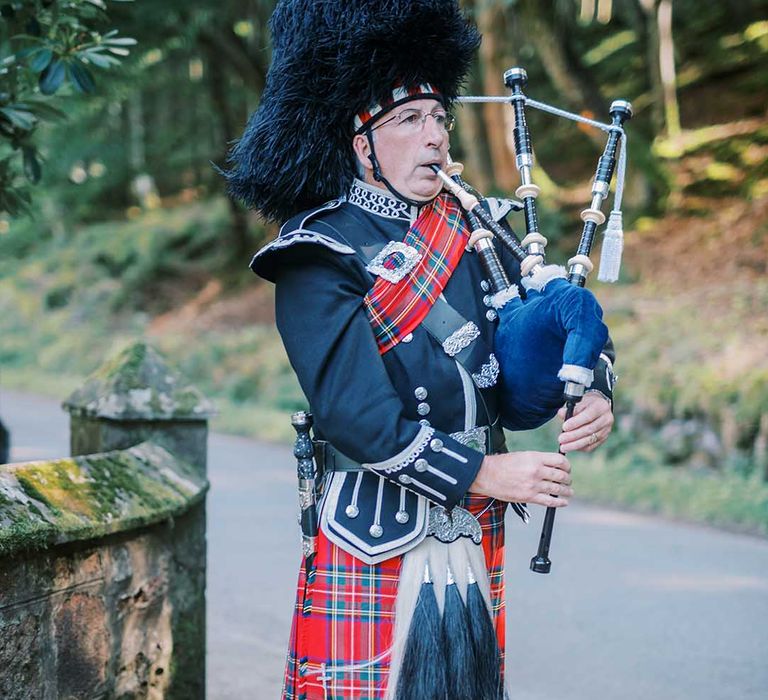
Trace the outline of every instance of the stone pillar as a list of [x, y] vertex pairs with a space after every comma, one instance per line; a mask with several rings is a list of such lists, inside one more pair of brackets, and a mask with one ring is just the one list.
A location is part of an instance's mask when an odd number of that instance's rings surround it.
[[158, 352], [144, 342], [137, 342], [104, 364], [87, 379], [83, 387], [74, 392], [62, 405], [70, 415], [71, 455], [76, 456], [127, 448], [145, 441], [151, 441], [166, 447], [171, 453], [195, 467], [201, 477], [206, 477], [207, 445], [207, 421], [213, 413], [213, 406], [198, 390], [170, 368]]
[[[203, 700], [205, 696], [205, 619], [206, 515], [204, 499], [186, 511], [163, 523], [83, 543], [82, 548], [73, 547], [74, 555], [51, 550], [35, 558], [79, 571], [81, 564], [69, 562], [72, 556], [96, 554], [104, 564], [98, 577], [108, 586], [95, 597], [109, 601], [104, 610], [117, 613], [117, 622], [105, 628], [109, 649], [117, 648], [119, 659], [107, 651], [90, 654], [101, 671], [88, 682], [89, 692], [72, 689], [86, 681], [74, 664], [72, 679], [64, 668], [56, 667], [55, 676], [59, 691], [47, 697], [89, 697], [93, 688], [109, 689], [104, 696], [125, 699]], [[202, 484], [206, 482], [207, 424], [214, 407], [197, 389], [169, 367], [158, 352], [144, 342], [136, 342], [100, 367], [62, 405], [70, 415], [70, 444], [72, 457], [123, 450], [148, 441], [161, 446], [194, 471]], [[88, 649], [87, 626], [98, 626], [95, 618], [88, 623], [79, 607], [72, 603], [63, 624], [55, 627], [67, 632], [66, 646], [73, 648], [73, 639]], [[3, 563], [0, 559], [0, 582], [2, 586]], [[20, 563], [31, 566], [32, 558]], [[113, 587], [118, 596], [110, 598]]]

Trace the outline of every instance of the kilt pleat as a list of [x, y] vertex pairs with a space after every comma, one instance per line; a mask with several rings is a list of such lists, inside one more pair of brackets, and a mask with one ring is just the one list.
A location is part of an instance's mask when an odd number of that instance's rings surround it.
[[[394, 613], [403, 554], [373, 565], [368, 565], [337, 547], [320, 531], [314, 569], [306, 579], [303, 563], [300, 570], [282, 694], [283, 700], [382, 700], [385, 696], [389, 674], [391, 647], [394, 629]], [[504, 553], [504, 515], [507, 504], [468, 494], [460, 505], [477, 516], [483, 531], [482, 543], [489, 575], [494, 624], [503, 662], [505, 639]]]

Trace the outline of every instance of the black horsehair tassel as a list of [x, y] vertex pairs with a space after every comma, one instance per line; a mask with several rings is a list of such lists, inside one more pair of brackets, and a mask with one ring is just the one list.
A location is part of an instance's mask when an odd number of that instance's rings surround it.
[[447, 698], [459, 700], [478, 700], [475, 655], [469, 628], [468, 614], [449, 566], [447, 573], [447, 583], [445, 593], [445, 601], [442, 625], [443, 647], [446, 659], [448, 693]]
[[397, 684], [396, 700], [444, 700], [449, 697], [446, 684], [446, 671], [441, 650], [441, 635], [440, 614], [428, 565], [426, 565], [424, 575], [409, 630], [404, 652], [402, 665]]
[[501, 674], [501, 659], [495, 631], [489, 611], [472, 571], [468, 565], [467, 611], [476, 667], [477, 679], [476, 690], [472, 700], [503, 700], [504, 692]]

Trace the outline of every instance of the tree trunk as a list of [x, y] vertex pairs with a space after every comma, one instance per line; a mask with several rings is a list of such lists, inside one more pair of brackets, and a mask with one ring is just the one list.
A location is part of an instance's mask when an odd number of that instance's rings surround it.
[[[461, 121], [460, 136], [464, 160], [467, 172], [467, 179], [479, 192], [486, 193], [496, 186], [493, 177], [493, 164], [483, 117], [483, 104], [467, 104], [460, 108], [459, 113]], [[477, 69], [470, 74], [469, 89], [471, 93], [478, 94], [483, 92], [482, 78]]]
[[[503, 84], [503, 73], [509, 66], [503, 51], [505, 44], [505, 19], [502, 11], [495, 2], [487, 2], [478, 3], [477, 24], [483, 36], [480, 52], [483, 90], [487, 95], [503, 94], [506, 89]], [[494, 183], [498, 188], [506, 193], [513, 193], [519, 183], [514, 160], [514, 153], [509, 147], [508, 136], [510, 109], [497, 104], [487, 104], [482, 107], [488, 144], [490, 151]]]
[[[197, 38], [199, 42], [209, 56], [215, 53], [221, 62], [225, 62], [232, 72], [238, 75], [246, 86], [260, 96], [265, 84], [268, 65], [251, 55], [245, 42], [229, 28], [225, 29], [215, 26], [211, 26], [201, 31]], [[261, 52], [266, 56], [267, 52]]]
[[658, 23], [656, 19], [656, 10], [657, 0], [637, 0], [637, 5], [633, 6], [639, 9], [639, 33], [645, 50], [648, 72], [648, 81], [651, 97], [651, 116], [655, 133], [661, 133], [664, 128], [663, 87], [661, 79]]
[[[226, 157], [227, 143], [234, 138], [236, 128], [227, 96], [227, 85], [226, 74], [219, 61], [217, 52], [211, 50], [207, 52], [207, 81], [213, 107], [215, 112], [218, 116], [221, 130], [225, 136], [221, 144], [222, 151], [216, 160], [223, 164]], [[241, 263], [253, 252], [254, 244], [249, 233], [247, 213], [231, 198], [227, 197], [230, 215], [229, 250], [227, 257], [234, 264]]]
[[676, 76], [674, 50], [674, 44], [672, 32], [672, 0], [661, 0], [658, 9], [659, 42], [660, 56], [659, 61], [664, 99], [664, 109], [668, 137], [673, 140], [680, 138], [681, 128], [679, 106], [676, 93]]
[[[596, 84], [583, 66], [580, 59], [570, 48], [566, 34], [556, 27], [551, 18], [551, 10], [539, 0], [525, 0], [519, 4], [520, 17], [537, 52], [544, 68], [553, 85], [563, 96], [566, 103], [574, 110], [588, 109], [598, 120], [605, 121], [609, 110]], [[591, 129], [586, 132], [589, 137], [602, 150], [604, 143], [604, 137]]]

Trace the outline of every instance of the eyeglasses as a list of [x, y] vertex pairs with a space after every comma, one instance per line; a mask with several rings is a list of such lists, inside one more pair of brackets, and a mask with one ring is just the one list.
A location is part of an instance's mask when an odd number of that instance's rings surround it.
[[388, 124], [393, 123], [403, 134], [415, 134], [422, 131], [426, 123], [427, 117], [432, 117], [435, 121], [438, 127], [447, 132], [452, 131], [455, 125], [455, 117], [444, 110], [438, 109], [428, 113], [425, 113], [418, 109], [406, 109], [398, 114], [373, 127], [371, 131], [378, 129]]

